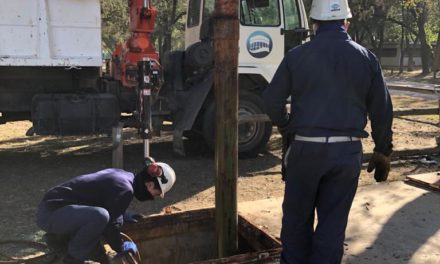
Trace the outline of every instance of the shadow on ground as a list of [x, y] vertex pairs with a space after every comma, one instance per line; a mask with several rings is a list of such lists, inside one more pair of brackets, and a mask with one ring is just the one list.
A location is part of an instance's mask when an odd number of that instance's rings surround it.
[[[346, 239], [346, 246], [350, 248], [357, 244], [357, 249], [360, 253], [351, 254], [347, 256], [344, 263], [358, 264], [377, 263], [386, 263], [390, 264], [405, 263], [440, 263], [440, 252], [435, 250], [438, 246], [438, 233], [440, 230], [440, 223], [439, 218], [440, 212], [439, 193], [433, 192], [424, 192], [416, 196], [412, 194], [408, 195], [403, 192], [399, 193], [393, 192], [389, 190], [379, 192], [377, 197], [372, 196], [362, 202], [363, 211], [361, 211], [356, 207], [353, 211], [356, 220], [363, 221], [351, 225], [351, 229], [349, 229], [350, 237]], [[411, 193], [411, 187], [406, 187]], [[389, 208], [385, 204], [390, 204]], [[350, 250], [347, 252], [354, 252]]]

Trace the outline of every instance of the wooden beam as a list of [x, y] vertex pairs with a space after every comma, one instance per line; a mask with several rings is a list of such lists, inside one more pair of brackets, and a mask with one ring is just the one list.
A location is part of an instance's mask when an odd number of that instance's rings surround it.
[[408, 175], [406, 178], [408, 182], [409, 183], [423, 187], [431, 189], [436, 191], [440, 191], [440, 172], [436, 171], [438, 172], [424, 173], [426, 174]]
[[438, 114], [439, 110], [438, 108], [422, 108], [418, 109], [398, 109], [393, 111], [393, 116], [395, 117], [402, 116], [406, 116], [425, 115], [434, 115]]
[[440, 90], [440, 85], [430, 84], [415, 83], [407, 82], [396, 82], [388, 81], [387, 84], [388, 88], [392, 90], [396, 90], [412, 92], [418, 93], [429, 94], [439, 94]]
[[233, 255], [237, 252], [238, 244], [237, 186], [238, 164], [238, 138], [237, 134], [238, 128], [238, 48], [239, 32], [238, 9], [238, 0], [215, 0], [214, 25], [214, 35], [215, 69], [214, 83], [216, 108], [216, 148], [215, 152], [217, 181], [216, 179], [216, 229], [218, 240], [218, 251], [219, 257], [225, 257]]

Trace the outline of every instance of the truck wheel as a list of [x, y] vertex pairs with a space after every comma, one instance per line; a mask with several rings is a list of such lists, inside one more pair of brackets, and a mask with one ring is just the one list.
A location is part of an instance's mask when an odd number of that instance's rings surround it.
[[[272, 126], [270, 122], [252, 122], [246, 123], [239, 124], [238, 130], [239, 158], [249, 158], [256, 157], [265, 147], [271, 135], [272, 130]], [[247, 115], [260, 114], [264, 114], [262, 98], [255, 94], [250, 92], [240, 92], [239, 98], [238, 117]], [[203, 117], [203, 128], [202, 130], [205, 140], [210, 148], [215, 149], [215, 124], [216, 120], [215, 115], [215, 105], [213, 102], [206, 110]]]

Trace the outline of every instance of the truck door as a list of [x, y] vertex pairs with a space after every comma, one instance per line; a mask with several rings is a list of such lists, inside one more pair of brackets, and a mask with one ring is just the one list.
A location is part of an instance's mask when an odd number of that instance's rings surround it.
[[308, 26], [302, 24], [307, 24], [302, 21], [301, 11], [305, 8], [302, 6], [302, 2], [298, 2], [295, 0], [284, 0], [283, 3], [284, 27], [282, 30], [282, 34], [284, 34], [285, 52], [298, 45], [300, 45], [306, 36], [307, 33], [306, 30]]
[[281, 16], [281, 6], [279, 0], [240, 0], [240, 50], [239, 59], [240, 65], [247, 65], [251, 66], [264, 65], [263, 67], [279, 64], [284, 55], [284, 37], [280, 34], [283, 27], [283, 20]]

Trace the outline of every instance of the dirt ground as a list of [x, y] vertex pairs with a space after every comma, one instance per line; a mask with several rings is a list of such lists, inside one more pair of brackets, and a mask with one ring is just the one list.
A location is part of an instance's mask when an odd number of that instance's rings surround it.
[[[34, 223], [36, 207], [47, 189], [74, 176], [110, 167], [112, 156], [111, 138], [106, 136], [90, 137], [59, 137], [36, 136], [28, 137], [24, 135], [31, 126], [30, 122], [21, 121], [0, 125], [0, 242], [8, 239], [39, 240], [43, 234]], [[187, 153], [186, 157], [175, 156], [172, 152], [172, 139], [170, 135], [154, 140], [151, 147], [151, 153], [156, 159], [171, 164], [175, 169], [178, 177], [175, 187], [163, 200], [143, 203], [133, 201], [130, 210], [146, 214], [161, 213], [164, 207], [171, 206], [175, 211], [214, 205], [215, 183], [215, 176], [213, 155], [203, 143], [185, 141]], [[393, 158], [392, 169], [389, 179], [393, 181], [405, 179], [405, 175], [439, 170], [439, 151], [435, 138], [439, 136], [438, 115], [426, 115], [422, 116], [407, 116], [396, 118], [393, 124], [395, 153]], [[238, 198], [239, 202], [282, 196], [284, 186], [280, 176], [280, 138], [275, 129], [268, 146], [267, 151], [256, 158], [239, 160]], [[132, 172], [141, 168], [143, 147], [134, 130], [125, 129], [124, 168]], [[392, 93], [395, 110], [411, 108], [431, 108], [438, 107], [437, 96], [414, 96], [414, 94]], [[373, 177], [364, 170], [361, 172], [360, 185], [373, 184]], [[366, 158], [372, 151], [373, 145], [370, 138], [363, 141]], [[402, 151], [430, 152], [429, 156], [403, 156]], [[432, 165], [430, 159], [438, 162]]]

